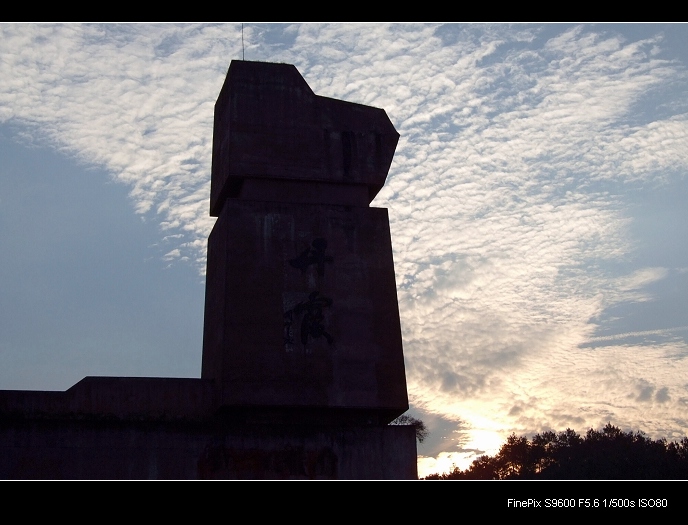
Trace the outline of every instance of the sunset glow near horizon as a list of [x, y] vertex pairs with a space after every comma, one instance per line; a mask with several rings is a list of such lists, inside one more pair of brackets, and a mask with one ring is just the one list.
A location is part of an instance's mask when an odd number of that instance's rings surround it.
[[0, 266], [0, 389], [64, 390], [88, 375], [200, 377], [207, 237], [215, 221], [208, 214], [214, 104], [232, 59], [293, 63], [316, 94], [383, 108], [401, 136], [386, 184], [371, 205], [389, 209], [411, 414], [425, 421], [431, 435], [419, 448], [419, 476], [466, 466], [480, 454], [495, 454], [509, 434], [528, 435], [550, 430], [601, 428], [609, 422], [625, 430], [643, 430], [649, 437], [679, 440], [688, 434], [688, 49], [687, 24], [243, 24], [228, 24], [0, 24], [0, 239], [3, 260]]

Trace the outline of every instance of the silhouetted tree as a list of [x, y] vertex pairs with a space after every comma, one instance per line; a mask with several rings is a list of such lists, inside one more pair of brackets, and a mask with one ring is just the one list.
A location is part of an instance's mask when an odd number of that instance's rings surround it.
[[535, 435], [531, 440], [511, 434], [494, 457], [479, 456], [465, 472], [456, 467], [446, 474], [434, 474], [424, 478], [441, 480], [456, 479], [688, 479], [688, 437], [678, 442], [667, 443], [666, 439], [651, 440], [641, 432], [625, 432], [608, 423], [601, 431], [589, 429], [583, 438], [571, 429], [557, 434], [551, 431]]
[[412, 426], [415, 428], [416, 438], [419, 443], [422, 443], [429, 434], [429, 431], [423, 421], [406, 414], [403, 414], [392, 421], [389, 425], [403, 425]]

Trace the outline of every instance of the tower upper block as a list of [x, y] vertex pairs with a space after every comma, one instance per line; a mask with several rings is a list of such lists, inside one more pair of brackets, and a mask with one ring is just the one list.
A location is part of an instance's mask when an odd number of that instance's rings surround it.
[[[399, 136], [384, 110], [316, 95], [293, 65], [259, 62], [233, 61], [215, 106], [210, 211], [211, 216], [219, 216], [227, 198], [251, 198], [261, 180], [281, 181], [283, 190], [278, 193], [287, 199], [304, 202], [330, 200], [334, 204], [367, 206], [382, 188], [390, 167]], [[301, 187], [293, 182], [314, 182], [302, 193]]]

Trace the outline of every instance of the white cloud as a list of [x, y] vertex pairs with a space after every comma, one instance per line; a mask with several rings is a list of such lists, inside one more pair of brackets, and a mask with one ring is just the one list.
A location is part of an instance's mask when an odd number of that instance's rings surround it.
[[634, 337], [640, 337], [656, 335], [664, 336], [675, 333], [688, 330], [688, 326], [682, 326], [668, 329], [649, 330], [622, 333], [606, 336], [601, 336], [591, 337], [587, 340], [590, 342], [617, 341]]
[[665, 278], [668, 274], [668, 270], [665, 268], [658, 267], [660, 268], [643, 268], [634, 272], [630, 276], [620, 279], [620, 283], [619, 285], [622, 290], [631, 290], [644, 287], [652, 283]]
[[[33, 134], [88, 163], [106, 168], [117, 181], [128, 184], [135, 211], [146, 214], [152, 212], [159, 214], [161, 227], [168, 229], [181, 229], [190, 240], [206, 239], [213, 222], [207, 214], [213, 105], [227, 68], [226, 56], [237, 56], [237, 26], [148, 25], [144, 26], [98, 25], [17, 25], [0, 25], [2, 60], [0, 66], [0, 115], [3, 121], [12, 120], [29, 125]], [[200, 270], [204, 265], [204, 252], [194, 252]]]

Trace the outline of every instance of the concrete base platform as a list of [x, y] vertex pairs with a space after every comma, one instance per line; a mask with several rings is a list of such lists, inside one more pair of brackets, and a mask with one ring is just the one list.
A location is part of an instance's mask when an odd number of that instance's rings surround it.
[[85, 379], [65, 392], [34, 392], [0, 391], [0, 479], [417, 479], [415, 429], [411, 426], [392, 426], [381, 424], [336, 424], [330, 422], [276, 421], [271, 415], [269, 422], [246, 421], [252, 411], [246, 407], [240, 414], [212, 410], [212, 382], [196, 379], [152, 378], [92, 378]]

